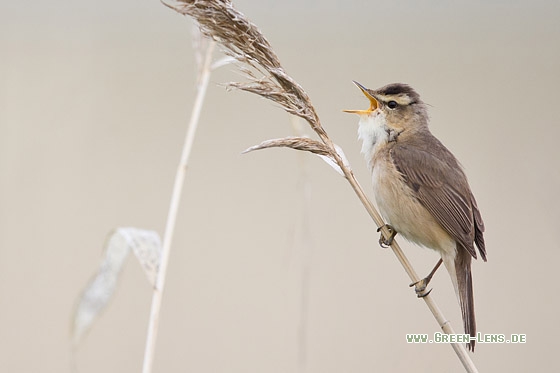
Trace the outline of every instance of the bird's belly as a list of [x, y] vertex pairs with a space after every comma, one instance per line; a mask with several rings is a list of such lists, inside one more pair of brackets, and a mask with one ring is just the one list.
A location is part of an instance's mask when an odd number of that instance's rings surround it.
[[388, 223], [402, 236], [408, 240], [422, 246], [449, 253], [454, 252], [456, 244], [452, 238], [441, 226], [427, 209], [416, 198], [413, 190], [406, 185], [400, 174], [395, 168], [391, 168], [391, 163], [376, 162], [373, 168], [373, 185], [375, 198], [381, 214]]

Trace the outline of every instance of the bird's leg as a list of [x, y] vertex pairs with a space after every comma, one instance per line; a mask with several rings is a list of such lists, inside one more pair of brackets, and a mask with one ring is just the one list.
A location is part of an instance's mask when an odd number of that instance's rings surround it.
[[394, 239], [397, 234], [397, 232], [392, 226], [388, 224], [384, 224], [384, 225], [378, 228], [376, 232], [380, 232], [383, 227], [385, 227], [389, 230], [390, 234], [389, 237], [386, 238], [382, 232], [378, 242], [382, 248], [386, 248], [390, 246], [392, 243]]
[[443, 262], [441, 258], [440, 259], [435, 266], [431, 272], [423, 279], [409, 285], [410, 287], [414, 286], [415, 287], [415, 291], [418, 297], [424, 297], [428, 295], [432, 290], [431, 288], [428, 292], [425, 292], [427, 286], [438, 269], [442, 263]]

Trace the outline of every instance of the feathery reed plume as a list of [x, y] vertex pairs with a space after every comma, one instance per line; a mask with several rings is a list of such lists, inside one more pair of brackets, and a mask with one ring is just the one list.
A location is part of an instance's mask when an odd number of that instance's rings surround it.
[[[288, 112], [306, 120], [317, 134], [322, 142], [305, 138], [286, 138], [266, 141], [246, 151], [261, 149], [276, 146], [282, 146], [312, 152], [334, 162], [351, 185], [354, 191], [384, 236], [389, 237], [390, 233], [380, 215], [369, 200], [354, 175], [339, 147], [334, 144], [323, 128], [316, 112], [308, 96], [301, 86], [285, 72], [271, 46], [259, 29], [240, 12], [233, 7], [230, 0], [177, 0], [177, 5], [164, 4], [181, 14], [191, 16], [198, 24], [202, 33], [222, 45], [227, 53], [241, 63], [240, 70], [245, 74], [249, 81], [245, 83], [230, 83], [229, 86], [257, 94], [278, 103]], [[452, 328], [429, 293], [423, 299], [445, 333], [455, 334]], [[396, 241], [392, 241], [391, 248], [412, 281], [416, 282], [420, 279]], [[467, 372], [477, 372], [477, 369], [467, 353], [463, 344], [451, 343], [452, 346]], [[256, 77], [258, 72], [263, 77]]]
[[[278, 103], [288, 112], [306, 120], [321, 138], [326, 135], [322, 127], [318, 116], [307, 94], [299, 84], [286, 73], [268, 41], [262, 34], [259, 29], [240, 12], [234, 8], [229, 0], [206, 1], [192, 0], [178, 0], [176, 6], [164, 4], [182, 14], [191, 16], [197, 21], [203, 34], [215, 40], [226, 49], [227, 53], [246, 66], [239, 69], [251, 79], [248, 83], [231, 83], [230, 86], [246, 91], [254, 93]], [[257, 78], [251, 69], [262, 74], [263, 78]]]

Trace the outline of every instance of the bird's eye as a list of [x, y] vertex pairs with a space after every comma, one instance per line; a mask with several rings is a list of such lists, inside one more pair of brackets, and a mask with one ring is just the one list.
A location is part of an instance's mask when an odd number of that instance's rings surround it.
[[393, 101], [389, 101], [387, 104], [387, 105], [390, 109], [394, 109], [398, 106], [397, 102]]

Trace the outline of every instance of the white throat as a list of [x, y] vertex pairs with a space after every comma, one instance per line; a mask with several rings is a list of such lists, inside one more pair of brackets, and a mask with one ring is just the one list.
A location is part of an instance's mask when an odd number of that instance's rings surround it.
[[386, 123], [386, 117], [381, 111], [375, 111], [367, 115], [361, 115], [360, 118], [358, 132], [358, 137], [362, 142], [362, 147], [361, 151], [364, 156], [369, 167], [372, 168], [373, 164], [371, 163], [374, 154], [379, 146], [387, 143], [389, 139]]

